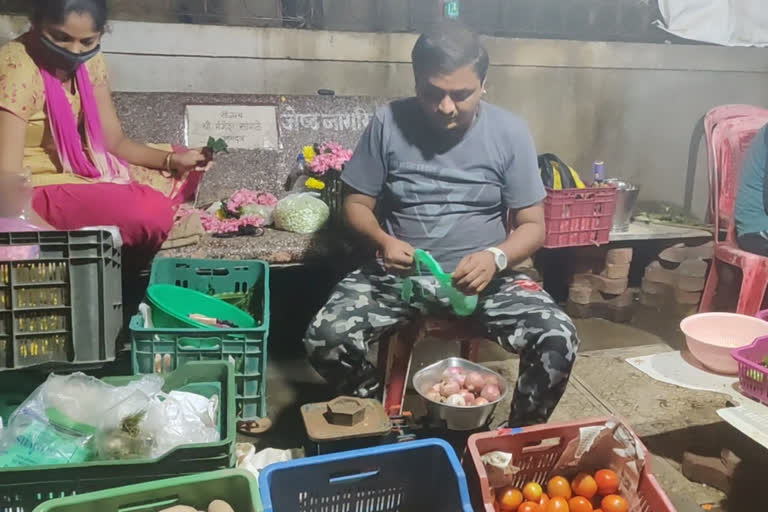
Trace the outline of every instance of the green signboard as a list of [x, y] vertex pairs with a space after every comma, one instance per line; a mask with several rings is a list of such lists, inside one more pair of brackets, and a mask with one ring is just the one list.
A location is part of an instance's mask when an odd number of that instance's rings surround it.
[[460, 13], [460, 9], [459, 0], [450, 0], [444, 3], [444, 12], [445, 18], [450, 19], [455, 19], [459, 18]]

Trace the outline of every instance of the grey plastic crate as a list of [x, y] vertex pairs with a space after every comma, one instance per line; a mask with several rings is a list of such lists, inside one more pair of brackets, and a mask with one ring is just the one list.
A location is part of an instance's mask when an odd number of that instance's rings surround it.
[[0, 246], [40, 246], [39, 259], [0, 262], [0, 372], [42, 365], [58, 366], [83, 365], [115, 360], [117, 339], [122, 326], [122, 298], [121, 251], [109, 231], [93, 231], [0, 233]]

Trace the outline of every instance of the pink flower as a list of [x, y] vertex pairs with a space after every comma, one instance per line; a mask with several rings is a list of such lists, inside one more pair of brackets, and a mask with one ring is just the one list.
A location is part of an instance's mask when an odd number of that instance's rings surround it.
[[351, 159], [353, 152], [345, 149], [339, 144], [334, 142], [327, 142], [320, 145], [318, 154], [311, 163], [308, 164], [308, 169], [310, 173], [321, 176], [326, 174], [329, 170], [334, 170], [338, 172], [342, 171], [344, 165]]
[[241, 207], [254, 204], [268, 206], [275, 206], [277, 203], [277, 199], [273, 194], [262, 192], [258, 192], [246, 189], [240, 189], [233, 194], [227, 201], [227, 209], [231, 215], [239, 216], [241, 212]]
[[241, 226], [249, 226], [262, 227], [265, 223], [264, 219], [258, 216], [250, 216], [237, 219], [225, 219], [221, 220], [212, 215], [201, 211], [199, 213], [203, 227], [207, 233], [234, 233], [238, 231]]

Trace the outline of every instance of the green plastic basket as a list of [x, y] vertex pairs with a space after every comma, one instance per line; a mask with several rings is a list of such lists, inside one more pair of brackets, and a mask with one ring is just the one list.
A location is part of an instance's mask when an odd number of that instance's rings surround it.
[[248, 314], [242, 310], [224, 301], [187, 288], [163, 284], [150, 285], [147, 294], [147, 298], [152, 308], [152, 317], [154, 326], [160, 328], [194, 328], [210, 330], [217, 330], [217, 327], [204, 324], [191, 319], [189, 315], [198, 314], [220, 320], [229, 321], [241, 328], [248, 329], [254, 328], [256, 324], [255, 320]]
[[[97, 461], [80, 464], [56, 465], [0, 469], [0, 511], [29, 512], [37, 505], [49, 499], [172, 477], [230, 468], [234, 467], [236, 459], [235, 449], [236, 429], [234, 386], [234, 370], [231, 364], [221, 361], [193, 362], [165, 376], [164, 391], [183, 390], [192, 392], [203, 391], [207, 394], [212, 389], [221, 389], [221, 398], [220, 428], [222, 440], [214, 443], [183, 445], [158, 458], [124, 461]], [[25, 373], [0, 375], [0, 409], [5, 424], [10, 414], [41, 382], [45, 375]], [[118, 386], [125, 385], [141, 376], [105, 377], [104, 382]]]
[[203, 474], [169, 479], [111, 489], [48, 501], [35, 508], [33, 512], [155, 512], [178, 505], [186, 505], [201, 510], [207, 510], [209, 503], [217, 499], [225, 500], [238, 512], [263, 512], [258, 486], [254, 476], [243, 470], [225, 470]]
[[229, 302], [238, 302], [238, 294], [251, 293], [252, 301], [248, 308], [252, 318], [257, 322], [254, 328], [228, 329], [164, 328], [144, 328], [142, 317], [137, 315], [130, 322], [132, 346], [132, 366], [134, 374], [154, 373], [157, 356], [170, 356], [170, 368], [177, 368], [191, 361], [212, 360], [228, 360], [234, 362], [235, 370], [237, 417], [245, 420], [266, 417], [266, 382], [267, 344], [270, 311], [269, 284], [269, 265], [262, 261], [195, 260], [191, 259], [158, 259], [153, 262], [150, 285], [174, 285], [221, 298]]

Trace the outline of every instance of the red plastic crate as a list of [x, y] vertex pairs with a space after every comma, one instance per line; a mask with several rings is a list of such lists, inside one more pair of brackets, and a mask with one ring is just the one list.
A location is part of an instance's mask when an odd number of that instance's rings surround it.
[[[512, 485], [521, 489], [527, 482], [534, 481], [546, 488], [546, 483], [553, 475], [554, 467], [569, 442], [579, 437], [580, 428], [585, 427], [603, 425], [610, 421], [621, 422], [613, 418], [599, 418], [568, 423], [543, 425], [518, 429], [505, 429], [472, 435], [468, 441], [468, 452], [465, 456], [464, 463], [470, 488], [482, 509], [476, 508], [488, 512], [496, 512], [490, 486], [481, 456], [492, 451], [501, 451], [513, 454], [514, 465], [521, 469]], [[650, 471], [651, 462], [649, 453], [643, 445], [645, 456], [645, 466], [639, 483], [638, 494], [640, 505], [631, 512], [676, 512], [676, 510]], [[605, 467], [617, 470], [620, 481], [623, 476], [618, 468], [612, 468], [610, 462], [606, 462]]]
[[616, 206], [617, 190], [615, 186], [590, 188], [557, 190], [549, 189], [544, 202], [547, 233], [544, 248], [554, 248], [608, 244]]

